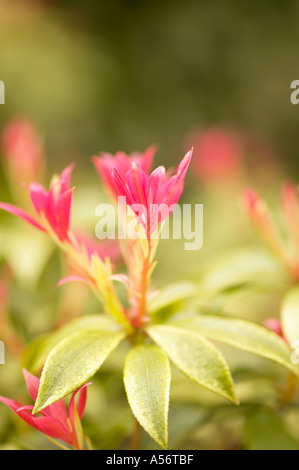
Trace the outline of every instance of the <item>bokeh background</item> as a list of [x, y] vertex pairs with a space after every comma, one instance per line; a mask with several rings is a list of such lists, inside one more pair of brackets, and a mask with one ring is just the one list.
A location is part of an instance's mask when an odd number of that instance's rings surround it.
[[[177, 165], [187, 149], [194, 145], [194, 156], [182, 202], [204, 203], [204, 246], [199, 252], [185, 252], [182, 241], [161, 241], [160, 262], [155, 279], [156, 287], [183, 279], [201, 282], [203, 286], [217, 285], [218, 292], [212, 302], [215, 309], [226, 306], [228, 313], [262, 323], [268, 317], [278, 316], [281, 298], [286, 280], [279, 264], [262, 246], [242, 210], [239, 197], [246, 187], [255, 186], [268, 201], [280, 225], [280, 186], [288, 178], [298, 183], [299, 144], [298, 139], [299, 108], [290, 103], [290, 83], [298, 78], [299, 28], [299, 3], [294, 0], [279, 1], [195, 0], [105, 0], [0, 0], [0, 78], [6, 86], [6, 103], [0, 107], [0, 132], [15, 119], [24, 119], [32, 125], [41, 143], [43, 157], [41, 178], [47, 186], [54, 172], [60, 172], [71, 160], [76, 164], [73, 181], [77, 188], [74, 198], [73, 224], [93, 235], [96, 222], [94, 208], [107, 197], [89, 158], [102, 151], [143, 151], [154, 142], [159, 145], [155, 163], [168, 167]], [[281, 369], [266, 362], [225, 350], [244, 397], [244, 405], [235, 410], [193, 388], [186, 389], [180, 375], [174, 380], [173, 391], [174, 403], [170, 411], [170, 446], [180, 448], [299, 448], [298, 415], [296, 403], [281, 413], [279, 394], [287, 379]], [[20, 364], [24, 349], [31, 341], [77, 315], [95, 311], [99, 308], [83, 287], [67, 287], [57, 293], [56, 285], [66, 268], [51, 243], [8, 215], [1, 214], [0, 243], [2, 290], [2, 309], [12, 347], [7, 353], [7, 364], [0, 366], [0, 395], [25, 397]], [[88, 404], [86, 425], [96, 448], [125, 448], [133, 425], [130, 412], [125, 402], [121, 376], [122, 353], [113, 357], [96, 378]], [[3, 448], [52, 448], [45, 438], [30, 430], [1, 405], [0, 414], [0, 440]], [[21, 187], [22, 171], [12, 177], [9, 173], [2, 138], [0, 185], [1, 200], [27, 205], [26, 188]], [[261, 279], [264, 289], [236, 292], [229, 287], [249, 278]], [[153, 441], [143, 435], [145, 447], [154, 448]]]

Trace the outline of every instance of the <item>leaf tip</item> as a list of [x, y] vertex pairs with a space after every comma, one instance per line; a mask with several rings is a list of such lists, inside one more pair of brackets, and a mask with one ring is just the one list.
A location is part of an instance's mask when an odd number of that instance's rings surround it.
[[35, 415], [39, 413], [45, 408], [51, 404], [52, 403], [48, 403], [44, 402], [41, 398], [40, 400], [38, 395], [32, 411], [32, 414]]
[[232, 401], [232, 403], [237, 406], [241, 405], [240, 404], [240, 401], [238, 397], [237, 397], [235, 393]]
[[38, 414], [41, 410], [41, 407], [36, 405], [36, 403], [32, 411], [33, 416], [34, 415]]

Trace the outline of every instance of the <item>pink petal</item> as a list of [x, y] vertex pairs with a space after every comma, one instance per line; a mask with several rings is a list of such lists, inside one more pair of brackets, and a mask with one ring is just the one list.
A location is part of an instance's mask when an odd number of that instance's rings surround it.
[[165, 177], [165, 169], [163, 166], [159, 166], [153, 171], [149, 177], [149, 183], [150, 189], [152, 194], [153, 204], [159, 203], [158, 200], [158, 195], [159, 189]]
[[96, 157], [92, 157], [92, 161], [100, 177], [104, 183], [113, 193], [115, 192], [115, 188], [111, 176], [111, 171], [113, 167], [113, 158], [111, 154], [104, 153], [100, 155], [102, 156]]
[[260, 202], [261, 201], [260, 197], [254, 189], [248, 188], [250, 189], [248, 189], [244, 191], [242, 196], [245, 207], [248, 211], [250, 213], [256, 212], [255, 211], [257, 206]]
[[130, 282], [128, 276], [124, 274], [115, 274], [111, 276], [110, 279], [120, 282], [128, 286], [130, 286]]
[[4, 403], [6, 405], [12, 409], [12, 410], [16, 412], [22, 405], [16, 401], [2, 396], [0, 396], [0, 402]]
[[87, 383], [83, 385], [73, 393], [70, 401], [69, 408], [69, 415], [73, 430], [74, 428], [75, 430], [74, 414], [74, 410], [76, 406], [75, 401], [76, 395], [79, 393], [78, 399], [77, 410], [79, 418], [81, 419], [83, 415], [85, 409], [87, 396], [87, 386], [91, 384], [92, 383]]
[[177, 178], [181, 181], [184, 180], [185, 177], [192, 157], [193, 151], [193, 147], [185, 156], [178, 166], [175, 175], [179, 177]]
[[[70, 444], [72, 443], [72, 438], [67, 424], [67, 420], [65, 418], [65, 426], [60, 420], [53, 416], [48, 415], [43, 409], [42, 416], [38, 416], [32, 415], [33, 406], [21, 406], [16, 412], [18, 416], [30, 425], [36, 429], [51, 437], [61, 439]], [[50, 407], [46, 408], [49, 409]]]
[[58, 234], [60, 239], [62, 240], [66, 239], [69, 229], [70, 219], [70, 215], [72, 199], [72, 193], [75, 188], [73, 187], [64, 192], [59, 198], [57, 203], [56, 210], [57, 215], [58, 219], [57, 223], [59, 232]]
[[133, 199], [124, 182], [115, 168], [111, 172], [111, 177], [115, 186], [116, 191], [119, 196], [123, 196], [126, 197], [126, 201], [127, 205], [131, 205], [135, 203], [134, 199]]
[[75, 165], [72, 163], [65, 168], [61, 174], [60, 178], [61, 186], [61, 192], [63, 192], [69, 189], [71, 176], [73, 169]]
[[[37, 429], [39, 429], [36, 425], [34, 416], [29, 412], [28, 407], [24, 407], [19, 403], [14, 400], [13, 400], [0, 396], [0, 401], [5, 404], [9, 407], [22, 419], [28, 424], [32, 426]], [[33, 407], [29, 407], [31, 411]]]
[[29, 393], [31, 397], [35, 402], [38, 394], [39, 384], [39, 379], [30, 373], [25, 369], [23, 369], [23, 372], [27, 387]]
[[[63, 426], [64, 424], [67, 430], [67, 413], [65, 404], [63, 398], [43, 410], [43, 415], [52, 417], [62, 422]], [[28, 390], [30, 395], [35, 402], [38, 394], [39, 384], [40, 380], [36, 377], [27, 371], [28, 370], [23, 369], [23, 372]], [[22, 410], [27, 409], [33, 409], [33, 406], [22, 407]]]
[[48, 194], [44, 187], [38, 183], [34, 182], [30, 184], [29, 188], [31, 200], [34, 207], [38, 215], [42, 212], [45, 212], [47, 206], [48, 200]]
[[168, 192], [165, 197], [165, 202], [169, 207], [171, 206], [175, 206], [178, 202], [183, 191], [183, 182], [177, 181]]
[[289, 208], [292, 210], [289, 212], [293, 212], [295, 206], [295, 208], [297, 207], [298, 199], [298, 194], [296, 186], [291, 182], [286, 182], [283, 184], [282, 191], [282, 197], [283, 205], [285, 208]]
[[143, 171], [148, 175], [151, 169], [156, 151], [157, 151], [157, 146], [155, 145], [153, 145], [146, 149], [141, 158], [139, 162], [139, 164]]
[[[9, 399], [5, 397], [0, 396], [0, 402], [4, 403], [14, 411], [21, 419], [34, 428], [42, 432], [51, 437], [61, 439], [70, 444], [72, 444], [72, 437], [68, 429], [59, 421], [55, 419], [50, 416], [34, 416], [31, 412], [34, 406], [23, 406], [19, 403], [14, 400]], [[29, 383], [33, 379], [29, 377]], [[31, 389], [32, 384], [30, 384]]]
[[[35, 417], [33, 415], [33, 420], [31, 425], [40, 431], [49, 436], [54, 438], [58, 438], [69, 444], [72, 444], [72, 437], [70, 431], [63, 426], [58, 420], [47, 416], [46, 418], [45, 416]], [[18, 413], [22, 419], [28, 418]], [[28, 424], [30, 424], [28, 420]]]
[[24, 220], [29, 223], [33, 226], [44, 232], [46, 231], [44, 227], [41, 225], [32, 217], [27, 213], [21, 209], [11, 204], [5, 203], [0, 203], [0, 209], [1, 209], [10, 213]]
[[91, 284], [92, 283], [88, 280], [80, 276], [74, 275], [72, 275], [65, 277], [58, 282], [57, 287], [59, 287], [67, 283], [72, 282], [82, 282], [87, 284]]
[[111, 162], [111, 169], [116, 168], [121, 178], [126, 182], [126, 174], [128, 170], [130, 170], [132, 163], [134, 160], [123, 152], [117, 152], [115, 156]]
[[57, 420], [67, 429], [68, 429], [67, 415], [67, 411], [64, 399], [59, 400], [43, 410], [43, 412], [44, 410], [49, 417], [49, 415], [53, 418]]
[[132, 164], [132, 169], [126, 172], [126, 176], [128, 187], [130, 192], [132, 196], [135, 201], [135, 203], [140, 204], [147, 208], [147, 204], [146, 193], [148, 182], [148, 178], [141, 168], [136, 164]]

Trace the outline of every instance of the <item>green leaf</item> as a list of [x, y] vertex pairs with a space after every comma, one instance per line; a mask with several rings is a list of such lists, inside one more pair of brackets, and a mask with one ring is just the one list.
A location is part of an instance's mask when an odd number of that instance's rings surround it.
[[93, 329], [89, 327], [68, 337], [59, 343], [51, 352], [46, 362], [42, 373], [38, 395], [33, 413], [37, 413], [46, 407], [69, 394], [78, 388], [91, 378], [100, 367], [109, 354], [114, 350], [125, 336], [125, 332], [110, 332]]
[[248, 285], [255, 286], [259, 286], [267, 289], [275, 287], [281, 289], [287, 281], [287, 277], [279, 262], [272, 256], [264, 251], [249, 248], [238, 250], [229, 250], [220, 257], [218, 256], [208, 263], [201, 278], [201, 287], [204, 291], [217, 292], [229, 289], [233, 287], [240, 287]]
[[[37, 234], [32, 238], [32, 230], [16, 230], [16, 225], [8, 226], [5, 224], [1, 224], [0, 245], [0, 254], [6, 259], [14, 274], [21, 284], [35, 288], [41, 277], [46, 265], [49, 261], [54, 249], [54, 244], [46, 237]], [[26, 250], [22, 249], [26, 245]]]
[[158, 292], [156, 296], [149, 301], [149, 312], [152, 314], [157, 311], [170, 305], [183, 300], [191, 297], [197, 294], [199, 290], [198, 286], [196, 284], [189, 282], [181, 282], [179, 283], [174, 283], [164, 287]]
[[134, 415], [141, 425], [149, 434], [152, 438], [160, 444], [163, 448], [167, 448], [168, 432], [168, 417], [169, 397], [171, 374], [168, 358], [164, 351], [159, 347], [151, 345], [141, 345], [133, 348], [127, 356], [124, 371], [124, 382], [128, 400]]
[[228, 367], [220, 351], [207, 340], [197, 333], [187, 331], [173, 326], [163, 325], [157, 325], [148, 328], [147, 332], [156, 343], [162, 347], [177, 367], [190, 378], [202, 386], [237, 404], [232, 378]]
[[271, 409], [265, 408], [261, 408], [257, 410], [251, 410], [245, 421], [245, 430], [246, 450], [299, 450], [299, 443], [294, 437], [290, 435], [281, 417], [278, 413], [276, 415]]
[[299, 368], [292, 364], [290, 358], [291, 354], [289, 349], [285, 342], [276, 334], [261, 326], [247, 321], [233, 318], [207, 315], [181, 315], [180, 318], [172, 319], [171, 324], [187, 330], [196, 331], [204, 336], [230, 345], [240, 349], [272, 360], [282, 365], [290, 370], [297, 375], [299, 375]]
[[282, 328], [285, 336], [289, 343], [291, 344], [299, 340], [299, 288], [297, 287], [290, 290], [286, 295], [284, 299], [282, 304], [281, 315]]
[[43, 349], [44, 343], [46, 340], [47, 335], [42, 335], [33, 339], [25, 348], [22, 354], [22, 367], [34, 374], [37, 375], [41, 368], [44, 362], [45, 358], [42, 361], [41, 357]]
[[82, 330], [87, 328], [94, 329], [99, 329], [103, 331], [115, 331], [119, 330], [119, 325], [107, 316], [100, 314], [93, 314], [95, 315], [82, 316], [64, 325], [48, 335], [44, 335], [33, 340], [26, 348], [23, 354], [22, 362], [22, 366], [33, 373], [38, 373], [42, 367], [52, 349], [61, 341], [67, 337]]

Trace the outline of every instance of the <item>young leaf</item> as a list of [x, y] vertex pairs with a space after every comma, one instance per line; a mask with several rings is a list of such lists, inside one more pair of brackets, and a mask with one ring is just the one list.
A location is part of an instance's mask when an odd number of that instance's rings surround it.
[[284, 334], [289, 343], [291, 344], [296, 341], [299, 341], [299, 288], [295, 287], [288, 292], [285, 297], [283, 301], [281, 313], [281, 317], [282, 327]]
[[162, 347], [177, 367], [190, 378], [202, 386], [237, 404], [233, 383], [229, 369], [221, 353], [207, 340], [197, 333], [184, 330], [173, 326], [165, 325], [157, 325], [148, 328], [147, 332], [156, 343]]
[[276, 334], [257, 324], [245, 320], [241, 320], [233, 318], [208, 315], [203, 315], [195, 314], [190, 316], [182, 316], [171, 321], [171, 324], [187, 330], [196, 331], [202, 335], [214, 340], [222, 342], [246, 351], [272, 360], [282, 365], [290, 370], [297, 375], [299, 375], [299, 368], [292, 364], [290, 357], [290, 351], [285, 342]]
[[183, 300], [187, 298], [192, 297], [198, 293], [199, 289], [194, 283], [188, 282], [182, 282], [178, 283], [174, 283], [166, 286], [153, 297], [149, 302], [149, 310], [151, 314], [159, 310], [177, 302]]
[[259, 286], [267, 289], [275, 287], [280, 289], [288, 282], [287, 277], [279, 262], [271, 255], [263, 251], [250, 248], [239, 250], [230, 250], [219, 257], [218, 255], [213, 260], [209, 262], [204, 271], [201, 280], [201, 288], [205, 291], [213, 293], [219, 292], [230, 288], [244, 285]]
[[49, 334], [35, 339], [28, 345], [23, 354], [22, 363], [25, 369], [37, 374], [39, 372], [51, 350], [60, 342], [67, 337], [82, 330], [87, 328], [94, 329], [99, 329], [103, 331], [115, 331], [119, 330], [119, 325], [107, 316], [102, 314], [95, 314], [93, 315], [88, 315], [77, 318], [66, 324]]
[[164, 351], [159, 347], [151, 345], [143, 345], [134, 347], [127, 356], [124, 371], [124, 382], [128, 400], [134, 415], [140, 423], [143, 428], [149, 433], [152, 438], [160, 444], [163, 448], [167, 448], [168, 432], [168, 415], [169, 397], [171, 374], [168, 358]]
[[94, 375], [108, 356], [118, 345], [125, 336], [124, 332], [108, 332], [90, 328], [85, 329], [68, 337], [59, 343], [52, 351], [48, 357], [43, 370], [41, 378], [39, 391], [33, 412], [37, 413], [46, 407], [69, 394], [78, 388]]

